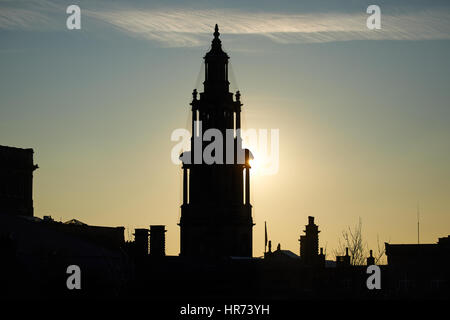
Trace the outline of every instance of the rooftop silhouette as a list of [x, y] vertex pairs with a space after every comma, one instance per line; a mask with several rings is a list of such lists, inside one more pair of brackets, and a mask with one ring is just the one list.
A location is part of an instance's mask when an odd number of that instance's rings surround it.
[[[34, 217], [33, 200], [33, 172], [38, 168], [33, 159], [33, 150], [0, 146], [0, 246], [2, 257], [0, 274], [7, 275], [0, 294], [11, 298], [38, 297], [143, 297], [155, 299], [191, 299], [195, 298], [216, 299], [242, 298], [253, 299], [343, 299], [430, 298], [448, 299], [450, 279], [448, 268], [450, 253], [450, 236], [441, 238], [434, 244], [385, 244], [388, 265], [381, 266], [383, 286], [381, 290], [371, 291], [366, 287], [367, 267], [376, 263], [372, 250], [363, 263], [368, 265], [352, 265], [352, 252], [346, 247], [345, 254], [336, 256], [334, 261], [326, 259], [326, 253], [319, 245], [319, 228], [313, 216], [308, 216], [308, 223], [299, 239], [299, 255], [278, 245], [274, 252], [269, 239], [269, 250], [261, 257], [253, 257], [253, 221], [250, 197], [250, 150], [241, 149], [242, 141], [240, 134], [242, 105], [240, 92], [229, 92], [228, 69], [229, 56], [222, 48], [219, 29], [216, 24], [210, 51], [204, 55], [205, 68], [203, 93], [194, 90], [191, 105], [192, 128], [191, 151], [198, 142], [203, 152], [206, 145], [196, 133], [196, 123], [201, 121], [204, 129], [216, 129], [223, 133], [227, 130], [233, 130], [233, 163], [194, 162], [194, 152], [182, 153], [183, 191], [180, 222], [180, 256], [167, 256], [165, 250], [166, 226], [158, 225], [135, 229], [133, 241], [124, 241], [124, 227], [91, 226], [74, 218], [64, 223], [47, 216], [42, 219]], [[83, 291], [71, 291], [66, 288], [67, 265], [78, 265], [83, 271]], [[246, 156], [243, 163], [236, 161], [238, 150]], [[225, 158], [230, 150], [224, 147], [223, 154]]]

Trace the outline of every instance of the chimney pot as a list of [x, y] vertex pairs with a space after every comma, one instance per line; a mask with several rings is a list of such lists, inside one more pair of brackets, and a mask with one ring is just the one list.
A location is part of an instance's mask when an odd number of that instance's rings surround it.
[[155, 256], [165, 256], [165, 225], [151, 225], [150, 228], [150, 255]]

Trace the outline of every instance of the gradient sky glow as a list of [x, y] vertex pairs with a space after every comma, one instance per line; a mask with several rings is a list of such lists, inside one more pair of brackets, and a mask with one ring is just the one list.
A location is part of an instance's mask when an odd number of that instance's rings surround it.
[[[244, 128], [278, 128], [280, 132], [280, 170], [276, 176], [252, 176], [252, 202], [254, 209], [254, 256], [262, 255], [264, 248], [264, 220], [269, 224], [269, 239], [298, 254], [298, 239], [310, 214], [315, 216], [320, 228], [320, 246], [326, 247], [330, 258], [342, 230], [362, 219], [364, 236], [374, 250], [378, 234], [380, 242], [416, 243], [416, 210], [419, 202], [421, 214], [421, 242], [434, 242], [450, 233], [450, 6], [447, 1], [338, 1], [275, 1], [151, 1], [77, 1], [81, 8], [82, 30], [66, 30], [66, 8], [72, 1], [0, 1], [0, 145], [35, 148], [35, 162], [39, 164], [34, 181], [35, 216], [51, 215], [57, 220], [77, 219], [89, 224], [136, 228], [156, 224], [167, 224], [167, 253], [174, 255], [179, 253], [179, 220], [181, 199], [181, 168], [170, 161], [172, 130], [182, 127], [188, 128], [191, 93], [194, 88], [202, 89], [198, 78], [203, 56], [209, 48], [214, 24], [219, 23], [223, 45], [230, 56], [235, 78], [231, 88], [242, 93]], [[366, 7], [378, 3], [382, 13], [382, 29], [373, 31], [366, 29]]]

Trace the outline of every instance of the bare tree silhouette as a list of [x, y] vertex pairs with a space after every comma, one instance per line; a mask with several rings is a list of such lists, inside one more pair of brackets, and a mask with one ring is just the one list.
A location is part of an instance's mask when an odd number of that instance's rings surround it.
[[[377, 236], [377, 249], [374, 255], [373, 255], [375, 259], [375, 264], [379, 265], [383, 264], [387, 264], [387, 262], [385, 252], [385, 247], [383, 244], [383, 242], [380, 242], [378, 233]], [[389, 240], [386, 242], [390, 242], [390, 238]]]
[[362, 229], [362, 221], [359, 217], [359, 222], [353, 229], [350, 227], [342, 231], [342, 237], [338, 241], [338, 248], [333, 251], [336, 256], [344, 256], [347, 248], [351, 257], [350, 261], [351, 265], [362, 265], [366, 264], [367, 253], [368, 249], [367, 242], [363, 240]]
[[[351, 265], [366, 265], [366, 260], [369, 255], [368, 243], [364, 240], [362, 230], [362, 221], [360, 217], [358, 223], [354, 228], [349, 227], [342, 231], [341, 237], [338, 241], [338, 247], [333, 252], [335, 256], [343, 256], [346, 252], [346, 248], [349, 248], [349, 253], [351, 257], [350, 261]], [[385, 248], [379, 240], [379, 235], [377, 235], [377, 245], [376, 252], [372, 251], [372, 254], [375, 260], [375, 264], [385, 264]]]

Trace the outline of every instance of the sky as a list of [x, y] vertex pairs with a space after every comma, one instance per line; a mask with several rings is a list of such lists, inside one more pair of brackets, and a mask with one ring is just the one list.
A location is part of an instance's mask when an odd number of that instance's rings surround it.
[[[420, 243], [433, 243], [450, 233], [450, 164], [450, 4], [445, 1], [192, 1], [0, 1], [0, 144], [35, 149], [35, 162], [41, 167], [34, 173], [34, 203], [36, 216], [50, 215], [56, 220], [66, 221], [74, 218], [93, 225], [125, 226], [127, 239], [134, 229], [155, 224], [166, 224], [167, 254], [179, 254], [179, 221], [182, 196], [181, 168], [171, 162], [171, 133], [178, 128], [189, 128], [191, 92], [195, 88], [202, 92], [202, 58], [209, 48], [214, 25], [219, 24], [223, 46], [231, 58], [231, 90], [240, 90], [243, 107], [243, 128], [279, 129], [279, 171], [273, 175], [252, 174], [252, 198], [254, 223], [253, 256], [262, 256], [264, 249], [264, 220], [273, 244], [298, 253], [300, 237], [309, 216], [314, 216], [320, 230], [320, 246], [325, 248], [330, 259], [343, 230], [362, 221], [363, 235], [372, 250], [382, 243], [417, 243], [417, 208], [420, 212]], [[381, 30], [368, 30], [366, 7], [375, 3], [381, 8]], [[68, 30], [66, 7], [76, 3], [81, 9], [81, 30]]]

